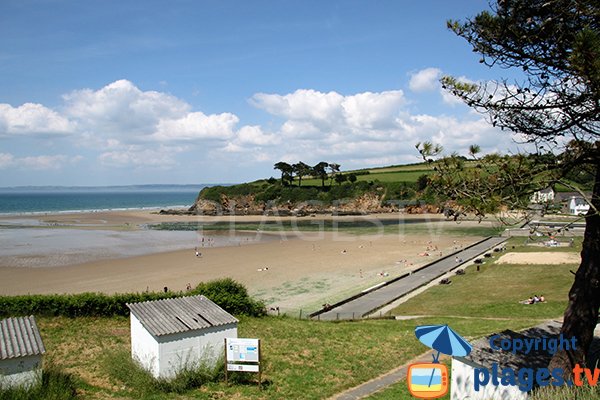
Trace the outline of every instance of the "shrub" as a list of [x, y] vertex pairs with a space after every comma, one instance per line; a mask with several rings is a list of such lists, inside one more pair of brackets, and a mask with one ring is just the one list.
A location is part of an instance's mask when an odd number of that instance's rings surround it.
[[262, 302], [252, 299], [249, 295], [245, 286], [237, 282], [230, 278], [229, 278], [202, 283], [200, 283], [191, 293], [204, 295], [229, 312], [238, 315], [258, 316], [265, 315], [265, 306]]
[[19, 316], [26, 315], [75, 317], [84, 316], [103, 317], [118, 316], [129, 316], [129, 310], [126, 304], [131, 303], [200, 294], [204, 295], [230, 313], [254, 316], [264, 315], [264, 304], [251, 298], [243, 285], [228, 278], [199, 284], [192, 292], [154, 292], [132, 293], [108, 295], [100, 293], [65, 294], [57, 295], [36, 295], [0, 296], [0, 317]]

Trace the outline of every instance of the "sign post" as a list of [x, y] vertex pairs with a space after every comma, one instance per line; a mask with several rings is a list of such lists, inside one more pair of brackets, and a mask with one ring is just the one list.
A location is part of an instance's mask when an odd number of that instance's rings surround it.
[[225, 377], [227, 383], [228, 381], [228, 371], [249, 372], [258, 373], [258, 383], [261, 388], [261, 367], [260, 369], [261, 356], [260, 339], [238, 338], [225, 338], [225, 356], [226, 354]]

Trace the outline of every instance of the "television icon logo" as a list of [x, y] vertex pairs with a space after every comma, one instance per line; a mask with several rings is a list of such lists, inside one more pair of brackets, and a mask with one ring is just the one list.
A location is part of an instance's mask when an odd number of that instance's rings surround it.
[[410, 365], [407, 372], [407, 384], [410, 394], [415, 397], [423, 399], [430, 399], [442, 397], [447, 394], [449, 386], [448, 374], [448, 370], [446, 365], [438, 363], [416, 363]]

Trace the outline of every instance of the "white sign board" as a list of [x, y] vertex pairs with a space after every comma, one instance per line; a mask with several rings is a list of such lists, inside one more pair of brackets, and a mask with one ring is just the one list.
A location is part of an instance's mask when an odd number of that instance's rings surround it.
[[226, 338], [226, 356], [227, 362], [238, 362], [259, 363], [259, 339], [231, 338]]
[[259, 365], [257, 364], [227, 364], [227, 370], [230, 371], [253, 372], [259, 372]]

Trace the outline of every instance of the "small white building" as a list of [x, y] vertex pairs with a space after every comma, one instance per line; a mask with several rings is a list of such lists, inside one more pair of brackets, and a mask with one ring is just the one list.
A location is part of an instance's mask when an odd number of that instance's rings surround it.
[[46, 352], [42, 340], [33, 315], [28, 317], [8, 318], [0, 321], [0, 386], [5, 387], [26, 387], [34, 385], [41, 382], [41, 375], [42, 355]]
[[214, 365], [224, 352], [224, 339], [228, 337], [237, 337], [237, 326], [238, 320], [206, 297], [201, 295], [127, 304], [130, 311], [132, 357], [137, 361], [156, 378], [172, 378], [182, 369], [188, 367], [194, 367], [200, 364]]
[[[451, 399], [456, 400], [523, 400], [527, 399], [531, 390], [520, 390], [518, 379], [516, 381], [517, 385], [502, 385], [501, 378], [503, 369], [511, 369], [517, 377], [520, 369], [525, 368], [537, 369], [547, 367], [552, 355], [547, 351], [540, 349], [531, 351], [528, 355], [521, 352], [514, 353], [510, 351], [496, 350], [492, 349], [490, 345], [491, 335], [473, 343], [473, 349], [467, 357], [453, 357], [451, 375]], [[556, 337], [560, 334], [561, 324], [555, 321], [551, 321], [518, 333], [510, 330], [503, 330], [495, 340], [496, 345], [503, 340], [523, 339], [525, 337], [533, 338]], [[486, 370], [490, 379], [485, 385], [480, 385], [479, 390], [475, 390], [476, 373], [481, 374], [477, 381], [485, 382], [482, 370]], [[494, 368], [498, 377], [495, 385], [492, 378]], [[526, 383], [521, 383], [523, 389], [527, 388]]]
[[552, 203], [555, 199], [555, 193], [553, 189], [549, 187], [548, 188], [538, 191], [535, 192], [531, 197], [530, 202], [534, 204], [548, 203]]
[[589, 203], [582, 197], [578, 196], [571, 196], [569, 203], [569, 213], [572, 215], [585, 215], [589, 211], [590, 207]]

